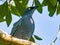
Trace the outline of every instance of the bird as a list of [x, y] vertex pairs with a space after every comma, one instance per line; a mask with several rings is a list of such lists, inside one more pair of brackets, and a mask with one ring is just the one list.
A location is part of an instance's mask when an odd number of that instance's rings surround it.
[[10, 35], [15, 37], [21, 39], [29, 40], [32, 35], [33, 35], [35, 27], [35, 24], [33, 19], [32, 16], [35, 10], [35, 8], [36, 10], [38, 6], [32, 6], [34, 7], [29, 7], [25, 9], [24, 13], [21, 17], [17, 22], [13, 24], [13, 27]]

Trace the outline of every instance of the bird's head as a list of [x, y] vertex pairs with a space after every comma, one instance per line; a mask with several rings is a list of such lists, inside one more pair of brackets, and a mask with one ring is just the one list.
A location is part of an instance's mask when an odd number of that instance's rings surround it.
[[35, 8], [36, 10], [38, 6], [32, 6], [34, 7], [29, 7], [26, 9], [25, 10], [24, 14], [28, 14], [27, 15], [29, 14], [32, 15], [35, 10]]

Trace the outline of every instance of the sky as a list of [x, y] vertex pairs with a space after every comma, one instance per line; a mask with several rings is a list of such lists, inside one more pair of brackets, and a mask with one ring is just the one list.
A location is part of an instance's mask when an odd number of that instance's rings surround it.
[[[56, 12], [53, 17], [49, 17], [48, 15], [49, 15], [48, 9], [47, 11], [48, 7], [46, 5], [44, 8], [43, 6], [43, 11], [41, 15], [36, 9], [35, 11], [32, 17], [33, 17], [35, 24], [35, 29], [34, 34], [37, 35], [43, 39], [44, 40], [38, 41], [40, 40], [36, 40], [36, 44], [37, 43], [41, 45], [48, 45], [54, 40], [57, 35], [59, 28], [60, 22], [59, 18], [60, 20], [60, 13], [57, 17], [56, 14]], [[10, 34], [12, 28], [14, 23], [20, 19], [20, 18], [14, 15], [12, 15], [12, 19], [13, 18], [11, 23], [9, 27], [8, 28], [6, 22], [1, 22], [0, 25], [0, 30], [3, 30], [9, 34]], [[60, 36], [59, 36], [55, 44], [53, 45], [60, 45]], [[29, 1], [29, 6], [31, 6], [32, 2], [32, 0]], [[41, 2], [42, 2], [42, 0], [38, 0]]]

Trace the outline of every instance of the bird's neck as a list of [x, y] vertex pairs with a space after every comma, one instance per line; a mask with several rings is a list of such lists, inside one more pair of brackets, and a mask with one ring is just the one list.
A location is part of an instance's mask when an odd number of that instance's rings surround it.
[[32, 14], [25, 14], [21, 17], [27, 16], [28, 17], [32, 17]]

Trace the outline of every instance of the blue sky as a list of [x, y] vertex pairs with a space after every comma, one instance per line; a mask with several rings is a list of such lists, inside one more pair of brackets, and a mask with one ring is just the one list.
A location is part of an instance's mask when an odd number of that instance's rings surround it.
[[[36, 44], [37, 43], [41, 45], [49, 45], [55, 38], [58, 32], [60, 23], [60, 15], [56, 16], [56, 12], [53, 17], [49, 17], [48, 15], [49, 13], [47, 9], [48, 9], [46, 5], [44, 8], [43, 6], [43, 13], [41, 15], [36, 9], [35, 11], [32, 17], [33, 17], [33, 18], [35, 22], [35, 30], [34, 34], [35, 34], [42, 38], [44, 40], [40, 41], [36, 40]], [[4, 22], [0, 23], [0, 29], [6, 31], [8, 33], [10, 33], [14, 23], [19, 20], [19, 17], [12, 15], [13, 20], [12, 21], [11, 25], [8, 27], [7, 28], [6, 22]], [[59, 36], [55, 44], [53, 45], [60, 45], [60, 38]], [[29, 6], [31, 6], [32, 2], [32, 0], [29, 2]], [[41, 2], [43, 1], [41, 0], [40, 0]]]

